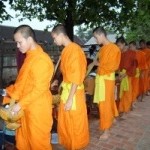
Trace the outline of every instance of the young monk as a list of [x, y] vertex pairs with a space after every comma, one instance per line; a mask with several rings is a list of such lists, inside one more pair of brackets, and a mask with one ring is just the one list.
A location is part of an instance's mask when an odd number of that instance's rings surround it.
[[139, 66], [140, 62], [138, 58], [138, 53], [136, 43], [135, 41], [131, 41], [129, 44], [129, 50], [135, 51], [136, 55], [137, 64], [136, 71], [135, 77], [134, 75], [131, 79], [132, 89], [132, 109], [135, 108], [138, 95], [139, 95], [139, 83], [140, 71], [140, 67]]
[[149, 89], [149, 80], [150, 66], [150, 49], [147, 47], [146, 42], [145, 40], [140, 40], [139, 44], [140, 46], [140, 50], [145, 53], [146, 61], [147, 65], [147, 69], [145, 71], [144, 69], [143, 75], [144, 89], [144, 94], [149, 95], [149, 91], [148, 93]]
[[97, 73], [96, 78], [96, 83], [94, 98], [94, 102], [97, 103], [98, 103], [100, 112], [100, 129], [105, 132], [100, 136], [100, 140], [106, 140], [109, 136], [109, 130], [111, 127], [113, 123], [115, 116], [118, 116], [118, 113], [115, 101], [115, 71], [118, 69], [120, 61], [120, 53], [121, 55], [119, 48], [114, 44], [109, 41], [106, 36], [106, 32], [102, 27], [98, 27], [93, 30], [93, 34], [98, 44], [103, 45], [100, 49], [99, 52], [99, 62], [96, 62], [95, 60], [95, 64], [98, 65]]
[[26, 57], [22, 66], [19, 72], [16, 82], [11, 87], [6, 88], [7, 94], [11, 99], [16, 100], [17, 103], [12, 107], [12, 113], [18, 113], [21, 108], [24, 112], [24, 114], [20, 121], [21, 127], [17, 129], [16, 134], [16, 146], [18, 150], [52, 150], [50, 142], [51, 137], [50, 133], [52, 125], [52, 96], [49, 89], [51, 80], [53, 73], [54, 67], [53, 69], [53, 64], [50, 58], [43, 50], [40, 45], [37, 44], [34, 31], [30, 26], [26, 25], [21, 25], [15, 29], [14, 34], [14, 39], [20, 52], [26, 53]]
[[131, 80], [136, 74], [137, 63], [136, 56], [136, 52], [132, 50], [129, 50], [126, 43], [125, 39], [122, 37], [121, 37], [116, 40], [116, 44], [117, 44], [121, 51], [121, 58], [119, 70], [120, 70], [120, 81], [121, 79], [120, 88], [120, 95], [119, 112], [123, 114], [122, 117], [125, 117], [125, 114], [129, 112], [131, 110], [132, 102], [132, 84]]
[[[149, 68], [148, 81], [149, 85], [148, 83], [148, 90], [150, 95], [150, 58], [149, 60], [149, 65], [148, 63]], [[147, 40], [146, 45], [150, 52], [150, 41], [148, 41]]]
[[146, 56], [147, 58], [145, 51], [144, 53], [143, 49], [145, 46], [143, 42], [143, 40], [142, 40], [139, 42], [140, 48], [137, 52], [137, 58], [139, 62], [140, 75], [139, 80], [139, 85], [140, 83], [139, 90], [139, 95], [138, 99], [139, 101], [143, 101], [143, 99], [145, 95], [147, 90], [147, 85], [148, 87], [147, 82], [147, 77], [148, 65], [146, 60]]
[[70, 40], [67, 34], [66, 30], [64, 26], [60, 24], [57, 24], [52, 30], [51, 34], [54, 41], [58, 46], [64, 46], [64, 48], [61, 54], [61, 62], [60, 67], [62, 74], [63, 78], [62, 87], [61, 100], [58, 112], [58, 128], [59, 142], [68, 150], [78, 150], [83, 148], [86, 147], [89, 142], [89, 134], [88, 123], [86, 105], [83, 82], [85, 77], [87, 64], [85, 55], [83, 51], [80, 46]]

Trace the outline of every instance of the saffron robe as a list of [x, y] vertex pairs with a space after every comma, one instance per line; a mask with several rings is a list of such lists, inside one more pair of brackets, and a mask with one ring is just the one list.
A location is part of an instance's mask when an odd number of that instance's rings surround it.
[[139, 92], [139, 80], [140, 72], [138, 59], [137, 56], [138, 58], [137, 53], [138, 53], [137, 50], [135, 50], [136, 54], [137, 66], [136, 71], [136, 75], [135, 76], [131, 78], [132, 90], [132, 102], [135, 102], [137, 99]]
[[144, 82], [147, 87], [146, 86], [146, 91], [150, 90], [150, 49], [148, 48], [146, 48], [141, 51], [145, 53], [145, 54], [147, 66], [148, 67], [146, 71], [145, 69], [145, 80], [144, 78], [145, 81]]
[[123, 112], [129, 112], [131, 107], [132, 101], [132, 88], [131, 81], [131, 77], [128, 76], [127, 79], [128, 77], [128, 84], [129, 88], [128, 91], [124, 91], [121, 98], [120, 97], [119, 108], [118, 109], [120, 113]]
[[50, 83], [54, 69], [53, 64], [49, 56], [44, 52], [40, 46], [38, 46], [33, 50], [31, 50], [27, 51], [25, 60], [20, 70], [16, 81], [14, 85], [11, 85], [11, 88], [6, 89], [11, 98], [17, 100], [19, 104], [24, 111], [24, 115], [20, 120], [21, 127], [17, 129], [16, 134], [16, 146], [18, 150], [52, 150], [50, 142], [51, 136], [50, 132], [52, 125], [52, 96], [50, 90], [49, 91]]
[[132, 85], [131, 78], [135, 76], [136, 74], [136, 69], [138, 64], [137, 61], [136, 56], [136, 52], [132, 50], [128, 50], [124, 52], [123, 51], [121, 55], [120, 68], [119, 70], [122, 71], [124, 69], [126, 71], [126, 75], [128, 80], [128, 86], [129, 86], [127, 91], [123, 91], [123, 93], [121, 97], [120, 98], [119, 108], [119, 112], [126, 112], [130, 111], [131, 106], [132, 102]]
[[[115, 116], [118, 116], [118, 113], [115, 101], [115, 80], [105, 80], [105, 100], [100, 102], [99, 101], [100, 122], [99, 126], [101, 130], [105, 130], [110, 128], [113, 122]], [[104, 75], [108, 75], [108, 77], [111, 73], [115, 73], [115, 72], [118, 68], [120, 63], [120, 59], [121, 53], [119, 49], [115, 44], [111, 43], [108, 44], [103, 46], [99, 51], [99, 64], [98, 68], [97, 73], [99, 76]]]
[[[86, 104], [84, 89], [77, 89], [76, 93], [75, 94], [75, 102], [76, 108], [77, 109], [73, 110], [72, 109], [68, 111], [64, 110], [64, 105], [65, 105], [62, 99], [61, 100], [59, 107], [58, 114], [58, 130], [59, 140], [60, 144], [64, 145], [64, 147], [68, 150], [72, 150], [81, 149], [85, 147], [89, 142], [89, 135], [88, 122]], [[63, 49], [61, 56], [61, 62], [60, 67], [63, 77], [63, 82], [70, 84], [75, 83], [73, 84], [82, 85], [85, 77], [86, 71], [87, 61], [86, 63], [86, 58], [83, 51], [80, 46], [72, 42], [70, 44]]]
[[148, 66], [146, 61], [146, 57], [144, 52], [140, 50], [137, 50], [137, 55], [138, 65], [140, 70], [139, 85], [140, 85], [139, 88], [139, 95], [138, 93], [139, 96], [145, 93], [147, 89], [147, 84], [145, 84], [145, 82], [147, 74], [146, 71], [147, 73]]
[[121, 58], [119, 70], [121, 70], [125, 69], [126, 70], [126, 74], [131, 77], [134, 77], [136, 73], [136, 69], [138, 65], [138, 63], [136, 57], [136, 52], [132, 50], [128, 50], [126, 51], [121, 53]]

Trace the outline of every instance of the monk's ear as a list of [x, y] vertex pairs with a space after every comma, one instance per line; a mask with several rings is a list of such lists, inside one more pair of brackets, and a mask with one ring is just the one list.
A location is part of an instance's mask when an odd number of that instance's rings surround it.
[[28, 39], [28, 40], [30, 43], [33, 42], [33, 38], [29, 36]]
[[63, 37], [65, 35], [63, 33], [59, 33], [59, 37]]

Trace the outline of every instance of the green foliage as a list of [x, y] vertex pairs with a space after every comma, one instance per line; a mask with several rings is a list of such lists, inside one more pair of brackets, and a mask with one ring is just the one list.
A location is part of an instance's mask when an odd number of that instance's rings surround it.
[[77, 30], [76, 31], [76, 35], [81, 39], [84, 41], [85, 41], [89, 40], [92, 36], [92, 29], [88, 28], [84, 26], [85, 27], [79, 26]]
[[[4, 3], [5, 2], [7, 2], [7, 0], [1, 0], [0, 3], [0, 23], [3, 23], [1, 22], [5, 20], [9, 20], [13, 17], [7, 13], [5, 9], [6, 9], [6, 7]], [[9, 4], [13, 3], [12, 2], [12, 0], [9, 0]]]
[[139, 0], [137, 4], [137, 9], [134, 15], [134, 17], [131, 21], [130, 23], [130, 27], [127, 33], [127, 37], [128, 41], [134, 40], [139, 41], [141, 39], [149, 40], [150, 38], [150, 0], [142, 0], [144, 1]]
[[122, 33], [122, 29], [126, 26], [126, 22], [129, 18], [134, 10], [135, 2], [134, 0], [128, 0], [124, 1], [120, 0], [108, 0], [104, 1], [96, 0], [13, 0], [12, 6], [14, 10], [19, 11], [20, 11], [19, 17], [20, 16], [24, 16], [20, 18], [20, 22], [23, 19], [27, 18], [31, 21], [34, 17], [42, 21], [45, 19], [52, 21], [54, 21], [65, 24], [67, 27], [69, 33], [72, 32], [73, 34], [73, 27], [75, 26], [79, 26], [83, 24], [89, 27], [93, 28], [93, 26], [99, 26], [97, 25], [106, 26], [110, 28], [111, 30], [112, 26], [114, 30], [120, 30]]
[[[36, 18], [40, 21], [46, 20], [53, 21], [65, 24], [70, 35], [70, 37], [73, 37], [73, 27], [78, 26], [85, 25], [86, 29], [90, 28], [92, 29], [96, 26], [100, 25], [105, 27], [110, 31], [115, 31], [123, 36], [128, 30], [127, 37], [128, 39], [145, 37], [143, 38], [149, 37], [150, 29], [150, 0], [104, 0], [106, 1], [98, 0], [9, 0], [12, 8], [17, 12], [19, 12], [18, 16], [20, 21], [27, 18], [32, 21], [32, 19]], [[5, 6], [3, 2], [5, 0], [0, 0], [0, 10], [1, 20], [5, 20], [11, 17], [6, 15]], [[87, 33], [84, 31], [85, 35]]]

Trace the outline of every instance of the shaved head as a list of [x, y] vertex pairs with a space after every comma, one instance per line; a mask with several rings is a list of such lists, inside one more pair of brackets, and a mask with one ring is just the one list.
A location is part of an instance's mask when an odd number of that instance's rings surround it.
[[53, 33], [57, 34], [64, 33], [62, 34], [67, 35], [67, 33], [64, 25], [60, 24], [57, 25], [53, 28], [51, 32], [52, 32], [53, 35]]
[[36, 41], [35, 34], [34, 30], [29, 26], [27, 25], [20, 25], [22, 26], [18, 26], [14, 31], [14, 34], [18, 33], [22, 33], [21, 34], [26, 40], [29, 36], [30, 37], [35, 41]]
[[103, 35], [107, 36], [105, 29], [102, 27], [97, 27], [93, 30], [93, 34], [98, 34], [96, 35], [105, 34]]

